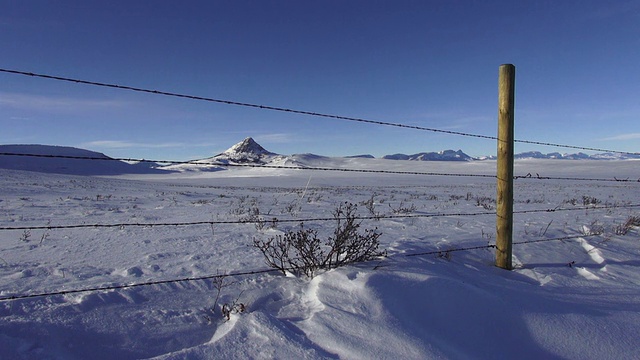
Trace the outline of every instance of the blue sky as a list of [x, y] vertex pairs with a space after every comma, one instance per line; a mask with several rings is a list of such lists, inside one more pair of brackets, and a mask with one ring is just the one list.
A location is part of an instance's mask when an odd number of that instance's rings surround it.
[[[531, 1], [458, 1], [454, 0], [384, 1], [0, 1], [0, 68], [11, 69], [244, 102], [493, 136], [497, 133], [497, 76], [500, 63], [513, 63], [516, 67], [516, 138], [634, 152], [640, 149], [640, 1], [543, 0]], [[310, 152], [330, 156], [405, 153], [460, 149], [473, 156], [495, 154], [495, 141], [297, 115], [67, 83], [0, 73], [0, 144], [33, 143], [82, 147], [118, 157], [183, 160], [214, 155], [250, 135], [268, 149], [283, 154]], [[518, 144], [515, 152], [537, 150], [544, 152], [576, 152], [569, 149]]]

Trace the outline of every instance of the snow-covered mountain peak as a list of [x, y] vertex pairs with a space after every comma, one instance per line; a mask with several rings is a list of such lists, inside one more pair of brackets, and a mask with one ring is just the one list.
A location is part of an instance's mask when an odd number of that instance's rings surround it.
[[265, 149], [260, 145], [251, 137], [247, 137], [242, 141], [234, 145], [225, 151], [224, 150], [223, 154], [231, 156], [236, 155], [275, 155], [274, 153], [270, 152]]
[[212, 158], [216, 161], [221, 162], [244, 163], [249, 163], [264, 164], [278, 157], [278, 154], [270, 152], [257, 143], [253, 138], [247, 137], [242, 141], [234, 145], [222, 153]]

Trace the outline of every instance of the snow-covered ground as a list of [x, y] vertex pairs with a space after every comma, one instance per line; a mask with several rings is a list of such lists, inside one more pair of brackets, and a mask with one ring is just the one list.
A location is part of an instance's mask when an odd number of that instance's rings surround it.
[[[515, 214], [514, 242], [580, 235], [570, 240], [514, 244], [514, 272], [495, 268], [493, 248], [447, 252], [462, 247], [480, 247], [495, 243], [495, 215], [439, 215], [491, 212], [495, 195], [495, 178], [353, 173], [279, 169], [235, 168], [227, 171], [100, 177], [60, 175], [0, 169], [0, 227], [49, 226], [84, 224], [214, 222], [219, 223], [187, 226], [141, 226], [0, 231], [0, 299], [0, 355], [1, 359], [209, 359], [213, 358], [296, 359], [340, 358], [353, 359], [504, 358], [537, 359], [637, 359], [640, 346], [640, 237], [636, 226], [623, 235], [614, 231], [631, 216], [640, 216], [640, 200], [640, 182], [620, 182], [520, 179], [515, 184], [515, 211], [557, 209], [562, 211]], [[218, 292], [214, 280], [185, 281], [105, 291], [95, 291], [7, 300], [11, 297], [267, 269], [260, 252], [251, 246], [253, 239], [266, 239], [298, 226], [296, 222], [279, 222], [272, 228], [270, 219], [329, 218], [340, 202], [357, 203], [360, 216], [372, 215], [364, 204], [372, 199], [377, 214], [419, 216], [362, 221], [362, 229], [378, 229], [389, 258], [322, 272], [313, 279], [270, 273], [224, 277], [217, 309], [213, 307]], [[639, 161], [586, 161], [523, 160], [516, 163], [516, 175], [633, 179], [640, 178]], [[300, 157], [310, 165], [321, 166], [464, 174], [495, 174], [495, 161], [446, 163]], [[334, 228], [333, 221], [309, 221], [304, 224], [326, 237]], [[220, 312], [221, 304], [244, 304], [247, 310], [225, 319]], [[266, 224], [224, 224], [220, 222], [255, 218], [257, 211]], [[405, 256], [436, 251], [440, 254]]]

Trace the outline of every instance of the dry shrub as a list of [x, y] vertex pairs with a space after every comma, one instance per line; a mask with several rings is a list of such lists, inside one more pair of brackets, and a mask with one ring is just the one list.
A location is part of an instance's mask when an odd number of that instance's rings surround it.
[[254, 239], [253, 246], [260, 250], [263, 255], [268, 266], [280, 270], [286, 275], [286, 271], [313, 277], [319, 269], [328, 269], [343, 266], [348, 264], [366, 261], [386, 255], [386, 250], [379, 250], [380, 245], [379, 240], [380, 234], [376, 229], [366, 229], [361, 233], [359, 229], [361, 224], [356, 218], [357, 205], [346, 202], [339, 205], [333, 213], [336, 225], [332, 235], [323, 243], [319, 238], [316, 230], [308, 229], [301, 223], [299, 229], [289, 231], [282, 235], [277, 235], [265, 241]]

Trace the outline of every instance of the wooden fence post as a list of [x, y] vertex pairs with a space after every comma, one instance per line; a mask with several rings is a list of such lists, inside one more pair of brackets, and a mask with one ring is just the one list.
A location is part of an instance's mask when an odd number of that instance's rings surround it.
[[513, 222], [513, 190], [514, 160], [514, 114], [515, 92], [515, 66], [511, 64], [502, 64], [499, 69], [498, 122], [497, 159], [497, 189], [496, 212], [497, 217], [496, 228], [496, 266], [508, 270], [512, 270], [512, 244]]

